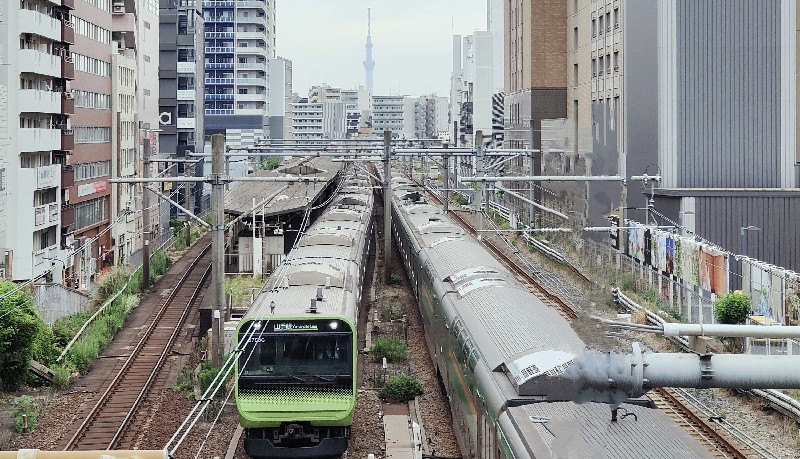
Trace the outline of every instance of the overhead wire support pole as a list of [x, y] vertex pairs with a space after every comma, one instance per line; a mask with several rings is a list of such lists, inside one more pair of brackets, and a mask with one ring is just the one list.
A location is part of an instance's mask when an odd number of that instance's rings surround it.
[[[449, 210], [450, 191], [449, 193], [450, 186], [449, 180], [450, 178], [450, 159], [449, 154], [445, 153], [443, 156], [444, 170], [444, 187], [443, 191], [444, 205], [444, 210], [445, 215]], [[444, 148], [447, 149], [448, 148], [448, 144], [444, 144]]]
[[223, 349], [222, 341], [222, 327], [225, 309], [224, 290], [224, 190], [223, 174], [225, 166], [224, 153], [225, 136], [215, 133], [212, 137], [212, 222], [212, 282], [213, 302], [212, 325], [212, 364], [216, 367], [221, 366]]
[[[477, 178], [485, 173], [484, 166], [483, 134], [481, 130], [475, 131], [475, 142], [476, 170], [475, 174]], [[483, 232], [484, 206], [486, 206], [485, 201], [486, 180], [481, 180], [477, 195], [478, 195], [477, 206], [479, 214], [478, 217], [478, 229], [477, 240], [482, 240], [481, 232]], [[465, 181], [463, 177], [461, 181]]]
[[391, 155], [391, 131], [385, 129], [383, 138], [384, 144], [384, 181], [383, 185], [384, 215], [384, 282], [387, 286], [391, 284], [391, 240], [392, 236], [391, 217], [391, 167], [390, 163]]
[[508, 181], [621, 181], [625, 179], [620, 176], [537, 176], [533, 176], [490, 176], [462, 178], [462, 181], [467, 182], [485, 182]]
[[[143, 232], [144, 238], [142, 252], [143, 257], [142, 266], [142, 273], [141, 292], [146, 293], [149, 287], [150, 265], [150, 239], [151, 235], [150, 214], [150, 197], [147, 186], [144, 186], [142, 191], [143, 213]], [[143, 141], [143, 176], [144, 180], [149, 180], [150, 170], [150, 139], [148, 135]]]

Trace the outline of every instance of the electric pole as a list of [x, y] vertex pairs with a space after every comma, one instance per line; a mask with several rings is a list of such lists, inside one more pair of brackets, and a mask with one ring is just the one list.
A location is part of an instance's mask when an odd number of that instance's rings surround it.
[[[146, 293], [149, 287], [150, 265], [150, 238], [151, 234], [150, 215], [150, 198], [148, 188], [146, 185], [142, 187], [143, 211], [143, 234], [144, 238], [142, 251], [143, 257], [141, 292]], [[149, 161], [151, 145], [150, 138], [146, 137], [143, 142], [143, 179], [149, 179], [150, 165]]]
[[391, 171], [390, 163], [391, 155], [391, 136], [392, 134], [390, 130], [385, 130], [384, 133], [384, 180], [383, 187], [384, 209], [384, 281], [386, 285], [391, 285], [391, 270], [390, 266], [391, 258], [391, 239], [392, 235], [391, 222], [391, 179], [390, 175]]
[[221, 366], [223, 350], [221, 343], [223, 318], [225, 314], [224, 276], [225, 269], [224, 262], [224, 186], [223, 177], [225, 166], [224, 143], [226, 138], [221, 134], [214, 134], [212, 138], [212, 175], [211, 179], [212, 191], [211, 201], [212, 209], [212, 278], [213, 304], [212, 333], [213, 348], [212, 361], [213, 365], [217, 367]]

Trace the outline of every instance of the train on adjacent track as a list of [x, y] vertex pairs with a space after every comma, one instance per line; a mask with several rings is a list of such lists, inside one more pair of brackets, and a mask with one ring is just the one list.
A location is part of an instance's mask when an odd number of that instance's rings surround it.
[[340, 186], [329, 205], [301, 236], [283, 263], [270, 278], [237, 328], [237, 342], [241, 352], [237, 361], [236, 402], [241, 424], [245, 431], [244, 449], [253, 458], [339, 457], [347, 448], [356, 403], [357, 327], [361, 289], [372, 239], [373, 221], [373, 192], [367, 176], [350, 171], [340, 182]]
[[607, 404], [591, 402], [553, 401], [529, 388], [528, 382], [540, 376], [556, 375], [587, 347], [558, 311], [546, 305], [485, 249], [482, 245], [425, 198], [425, 190], [410, 180], [396, 176], [392, 181], [392, 232], [421, 311], [428, 349], [442, 383], [449, 395], [456, 433], [464, 457], [487, 458], [545, 458], [558, 457], [581, 458], [613, 457], [682, 458], [713, 457], [702, 445], [645, 399], [626, 400], [614, 412]]

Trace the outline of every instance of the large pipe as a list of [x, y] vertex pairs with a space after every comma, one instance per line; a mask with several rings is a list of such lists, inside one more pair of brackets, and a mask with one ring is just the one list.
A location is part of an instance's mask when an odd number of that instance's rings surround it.
[[543, 396], [549, 401], [567, 401], [613, 403], [620, 403], [629, 398], [644, 395], [648, 390], [659, 387], [703, 388], [786, 389], [800, 388], [800, 356], [741, 355], [733, 354], [703, 355], [676, 353], [642, 353], [638, 343], [634, 343], [633, 353], [609, 353], [587, 350], [581, 355], [570, 358], [568, 353], [548, 351], [533, 354], [526, 357], [525, 366], [533, 365], [540, 373], [531, 377], [519, 376], [523, 373], [512, 363], [512, 374], [519, 379], [518, 392], [525, 396]]
[[711, 336], [734, 337], [771, 338], [800, 338], [800, 326], [778, 326], [744, 325], [708, 324], [695, 324], [673, 323], [664, 322], [663, 327], [664, 336]]

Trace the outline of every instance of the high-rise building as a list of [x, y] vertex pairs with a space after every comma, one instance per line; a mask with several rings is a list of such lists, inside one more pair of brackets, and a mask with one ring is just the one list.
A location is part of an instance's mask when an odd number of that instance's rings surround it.
[[[204, 139], [204, 66], [197, 63], [204, 62], [204, 28], [200, 0], [177, 3], [169, 0], [161, 0], [159, 32], [160, 36], [159, 101], [160, 152], [163, 156], [188, 159], [192, 153], [203, 151]], [[202, 200], [196, 199], [201, 186], [192, 184], [182, 184], [172, 189], [176, 194], [174, 200], [199, 212]], [[171, 175], [193, 175], [202, 173], [201, 169], [185, 163], [179, 163], [170, 171]], [[179, 210], [173, 206], [170, 213], [176, 217]]]
[[[26, 0], [21, 2], [0, 2], [0, 249], [0, 277], [21, 280], [36, 278], [52, 268], [58, 281], [63, 273], [66, 255], [62, 248], [64, 234], [73, 226], [61, 224], [65, 215], [64, 204], [69, 201], [74, 173], [68, 162], [69, 154], [75, 149], [71, 120], [76, 102], [70, 89], [75, 70], [70, 49], [75, 42], [75, 23], [70, 19], [75, 3], [71, 1], [55, 4], [48, 1]], [[108, 104], [108, 99], [95, 98], [90, 101], [80, 99], [81, 103]]]
[[268, 0], [252, 0], [240, 2], [229, 0], [207, 0], [202, 2], [205, 22], [205, 127], [206, 135], [214, 133], [227, 133], [229, 138], [248, 139], [264, 137], [268, 122], [268, 90], [267, 59], [275, 57], [275, 2]]

